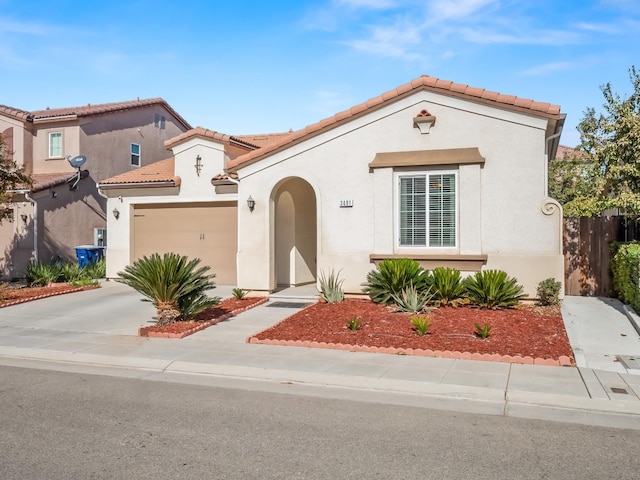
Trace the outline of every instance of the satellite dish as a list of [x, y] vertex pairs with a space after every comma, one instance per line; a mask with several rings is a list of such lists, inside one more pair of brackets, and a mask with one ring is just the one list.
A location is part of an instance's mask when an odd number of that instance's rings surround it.
[[78, 155], [74, 157], [69, 159], [68, 157], [68, 160], [71, 166], [74, 168], [80, 169], [87, 159], [86, 156], [82, 155]]

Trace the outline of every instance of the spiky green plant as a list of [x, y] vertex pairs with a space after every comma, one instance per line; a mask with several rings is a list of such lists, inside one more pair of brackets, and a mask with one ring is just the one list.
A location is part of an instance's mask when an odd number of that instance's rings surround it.
[[411, 321], [413, 328], [417, 335], [422, 336], [426, 335], [428, 331], [432, 325], [428, 316], [426, 315], [420, 315], [411, 317]]
[[104, 258], [102, 258], [83, 267], [83, 271], [86, 277], [90, 279], [102, 279], [106, 277], [106, 262]]
[[240, 300], [246, 297], [247, 292], [240, 288], [236, 288], [238, 287], [234, 288], [233, 287], [232, 293], [235, 299]]
[[327, 275], [321, 270], [320, 277], [320, 296], [328, 303], [334, 303], [344, 301], [344, 292], [342, 288], [343, 280], [339, 279], [339, 275], [340, 271], [336, 272], [332, 268]]
[[363, 285], [363, 292], [368, 295], [375, 303], [389, 304], [394, 303], [394, 296], [400, 296], [404, 290], [410, 287], [414, 288], [417, 292], [423, 292], [427, 291], [429, 287], [428, 283], [429, 275], [428, 271], [424, 270], [416, 261], [409, 259], [404, 258], [400, 259], [388, 259], [381, 262], [376, 270], [370, 271], [367, 275], [367, 280]]
[[489, 337], [490, 333], [492, 327], [487, 323], [483, 324], [485, 325], [480, 325], [480, 324], [476, 322], [474, 323], [476, 330], [476, 335], [483, 339], [483, 340]]
[[488, 270], [478, 272], [474, 275], [465, 279], [464, 284], [466, 295], [472, 303], [482, 308], [493, 309], [511, 308], [517, 305], [521, 299], [525, 296], [522, 286], [518, 285], [516, 279], [508, 277], [507, 273], [501, 270]]
[[206, 266], [198, 267], [200, 258], [190, 260], [186, 257], [173, 253], [165, 253], [162, 257], [155, 253], [148, 257], [143, 257], [125, 268], [124, 272], [119, 272], [117, 280], [133, 288], [154, 304], [157, 310], [157, 325], [168, 325], [177, 320], [187, 320], [219, 302], [219, 298], [209, 298], [205, 292], [216, 287], [212, 280], [216, 275], [206, 273], [211, 269]]
[[361, 326], [361, 321], [360, 317], [356, 315], [356, 316], [353, 317], [346, 320], [347, 327], [351, 330], [353, 331], [357, 331]]
[[433, 301], [439, 305], [455, 305], [457, 301], [460, 301], [464, 295], [465, 289], [462, 280], [460, 271], [456, 269], [441, 267], [437, 267], [432, 271], [429, 279], [429, 283], [433, 297]]
[[54, 267], [57, 273], [57, 281], [68, 283], [78, 282], [84, 278], [88, 278], [84, 270], [75, 262], [59, 262], [54, 265]]
[[398, 310], [405, 312], [421, 312], [431, 300], [432, 296], [429, 289], [421, 292], [412, 285], [410, 285], [397, 294], [393, 294], [392, 298]]
[[30, 287], [43, 287], [48, 285], [57, 281], [59, 273], [56, 267], [50, 264], [38, 261], [31, 261], [27, 266], [25, 272], [25, 280]]

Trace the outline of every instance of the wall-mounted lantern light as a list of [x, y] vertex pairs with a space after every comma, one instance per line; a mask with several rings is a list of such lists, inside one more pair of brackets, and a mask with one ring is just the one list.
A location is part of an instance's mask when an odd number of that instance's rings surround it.
[[56, 191], [51, 191], [51, 196], [52, 198], [56, 198], [57, 196], [58, 195]]
[[28, 218], [26, 214], [21, 214], [21, 218], [24, 224], [25, 223], [26, 225], [27, 221], [27, 217]]
[[202, 160], [200, 155], [197, 155], [196, 160], [196, 162], [194, 166], [196, 170], [197, 175], [200, 176], [200, 174], [202, 167]]
[[120, 214], [119, 210], [116, 208], [114, 208], [113, 212], [112, 210], [113, 215], [117, 221], [118, 217], [119, 219]]
[[247, 205], [251, 213], [253, 211], [255, 207], [255, 201], [250, 195], [247, 199]]

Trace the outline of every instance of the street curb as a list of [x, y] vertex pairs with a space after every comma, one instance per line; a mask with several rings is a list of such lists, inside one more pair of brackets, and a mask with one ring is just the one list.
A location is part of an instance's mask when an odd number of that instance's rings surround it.
[[640, 336], [640, 317], [633, 309], [633, 308], [626, 304], [623, 304], [623, 310], [626, 316], [638, 334]]

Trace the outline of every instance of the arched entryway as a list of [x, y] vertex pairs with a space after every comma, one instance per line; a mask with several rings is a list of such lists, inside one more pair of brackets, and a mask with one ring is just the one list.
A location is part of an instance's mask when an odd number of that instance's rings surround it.
[[317, 269], [317, 224], [316, 195], [310, 184], [301, 178], [294, 177], [284, 180], [275, 187], [272, 194], [274, 221], [272, 252], [274, 260], [273, 264], [274, 286], [279, 287], [301, 285], [315, 282]]

